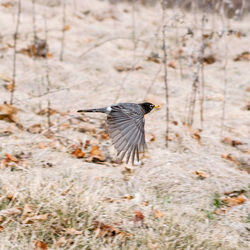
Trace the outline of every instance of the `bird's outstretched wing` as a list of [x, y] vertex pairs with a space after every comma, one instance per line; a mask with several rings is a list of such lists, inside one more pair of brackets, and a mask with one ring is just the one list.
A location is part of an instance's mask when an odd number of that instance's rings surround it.
[[132, 156], [132, 163], [134, 163], [135, 155], [137, 156], [137, 161], [139, 161], [139, 152], [144, 152], [146, 147], [144, 127], [145, 122], [144, 119], [144, 115], [138, 107], [137, 109], [133, 108], [124, 107], [121, 105], [112, 105], [112, 110], [109, 114], [107, 119], [108, 123], [108, 127], [110, 136], [115, 147], [118, 152], [118, 155], [121, 154], [121, 161], [124, 157], [127, 153], [126, 164]]

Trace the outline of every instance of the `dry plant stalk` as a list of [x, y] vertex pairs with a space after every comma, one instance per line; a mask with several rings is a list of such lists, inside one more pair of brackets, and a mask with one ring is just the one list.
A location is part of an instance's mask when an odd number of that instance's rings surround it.
[[21, 9], [21, 0], [19, 0], [18, 3], [18, 7], [17, 18], [16, 27], [14, 35], [14, 44], [13, 48], [14, 52], [13, 57], [13, 66], [12, 83], [13, 86], [10, 92], [10, 102], [11, 106], [13, 103], [14, 94], [16, 85], [16, 63], [17, 45], [17, 39], [19, 28], [20, 23]]
[[[51, 85], [49, 73], [48, 54], [47, 56], [47, 53], [45, 58], [46, 66], [46, 72], [47, 88], [48, 97], [47, 102], [47, 119], [48, 129], [50, 132], [51, 125], [51, 121], [50, 117], [51, 113], [50, 111], [51, 107], [50, 97], [49, 96]], [[44, 21], [45, 37], [45, 43], [48, 44], [48, 33], [47, 20], [47, 16], [45, 12], [44, 15]]]
[[62, 21], [62, 32], [61, 45], [60, 60], [61, 61], [63, 61], [64, 46], [65, 42], [65, 33], [66, 29], [65, 31], [66, 17], [66, 0], [63, 0], [62, 9], [63, 14]]
[[204, 115], [204, 106], [205, 90], [204, 73], [204, 62], [203, 57], [204, 59], [205, 43], [204, 32], [204, 28], [206, 17], [205, 13], [203, 11], [202, 19], [201, 36], [201, 45], [200, 52], [201, 56], [200, 67], [201, 78], [200, 91], [200, 115], [201, 129], [203, 129]]
[[162, 0], [161, 7], [162, 5], [162, 25], [163, 23], [162, 32], [162, 43], [163, 55], [164, 73], [165, 92], [166, 106], [166, 138], [165, 143], [166, 147], [168, 147], [169, 129], [169, 97], [168, 82], [168, 78], [167, 61], [168, 57], [167, 59], [168, 54], [167, 53], [166, 34], [166, 26], [165, 21], [167, 0]]
[[37, 0], [32, 0], [32, 16], [33, 30], [33, 37], [34, 41], [33, 41], [35, 45], [36, 36], [37, 38], [36, 31], [36, 18], [35, 5], [35, 1]]
[[222, 19], [224, 28], [224, 33], [225, 49], [225, 59], [223, 69], [224, 86], [223, 93], [222, 113], [221, 118], [221, 126], [220, 137], [223, 138], [225, 124], [226, 106], [227, 88], [228, 79], [227, 78], [227, 72], [228, 56], [228, 52], [227, 35], [227, 28], [225, 28], [226, 26], [224, 22], [224, 19]]

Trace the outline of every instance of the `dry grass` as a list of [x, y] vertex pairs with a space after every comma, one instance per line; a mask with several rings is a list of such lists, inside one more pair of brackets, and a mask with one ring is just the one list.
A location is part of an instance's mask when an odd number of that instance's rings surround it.
[[[204, 55], [213, 54], [217, 60], [214, 64], [204, 66], [205, 88], [203, 132], [199, 132], [199, 107], [195, 107], [193, 129], [185, 125], [187, 107], [195, 69], [195, 59], [201, 43], [201, 14], [186, 13], [175, 8], [167, 10], [167, 25], [166, 32], [170, 52], [167, 59], [176, 63], [177, 68], [168, 67], [170, 134], [169, 149], [165, 149], [165, 116], [164, 71], [159, 69], [160, 64], [148, 60], [152, 52], [162, 55], [160, 6], [146, 7], [140, 4], [135, 5], [134, 22], [132, 16], [132, 6], [128, 3], [113, 5], [104, 1], [76, 1], [66, 7], [66, 24], [70, 27], [65, 33], [63, 62], [60, 61], [62, 9], [58, 1], [36, 1], [36, 22], [37, 36], [44, 38], [44, 11], [47, 15], [49, 52], [53, 55], [48, 61], [51, 86], [47, 94], [46, 71], [46, 61], [42, 58], [34, 60], [26, 55], [16, 54], [16, 88], [13, 105], [19, 108], [17, 117], [24, 129], [19, 128], [14, 124], [0, 119], [0, 156], [3, 164], [6, 152], [18, 159], [0, 167], [0, 249], [32, 249], [37, 240], [43, 241], [51, 249], [247, 249], [249, 242], [249, 203], [250, 191], [249, 172], [249, 112], [245, 108], [249, 103], [249, 61], [234, 61], [235, 56], [249, 49], [250, 35], [248, 15], [241, 21], [233, 20], [225, 21], [232, 31], [228, 37], [227, 93], [224, 136], [240, 141], [244, 145], [232, 146], [221, 142], [220, 130], [223, 95], [224, 36], [219, 34], [226, 26], [218, 16], [208, 15], [204, 30], [208, 34], [215, 32]], [[118, 95], [120, 101], [140, 102], [145, 98], [163, 106], [159, 111], [154, 112], [146, 117], [146, 130], [149, 150], [143, 159], [144, 165], [133, 167], [110, 162], [116, 156], [109, 140], [100, 140], [99, 134], [106, 130], [102, 126], [104, 117], [98, 115], [84, 116], [82, 122], [75, 111], [79, 109], [112, 104]], [[1, 79], [12, 76], [13, 52], [7, 45], [13, 43], [12, 37], [15, 27], [10, 24], [15, 17], [17, 8], [16, 2], [11, 8], [0, 7], [1, 46], [0, 69], [0, 99], [8, 101], [10, 92], [5, 88], [6, 80]], [[17, 50], [28, 47], [33, 40], [32, 13], [32, 1], [23, 1], [20, 33], [17, 42]], [[71, 154], [74, 146], [83, 144], [90, 139], [90, 147], [98, 144], [107, 161], [102, 164], [87, 162], [85, 157], [78, 159]], [[244, 202], [231, 207], [224, 202], [225, 192], [244, 190]], [[95, 228], [95, 220], [117, 228], [113, 236], [103, 236]], [[178, 57], [175, 38], [175, 31], [172, 27], [177, 27], [182, 53], [183, 78], [179, 78]], [[47, 107], [48, 96], [51, 102], [51, 109], [58, 111], [50, 116], [52, 136], [47, 133], [47, 116], [37, 114]], [[26, 129], [35, 124], [41, 124], [41, 133], [31, 133]], [[136, 210], [145, 215], [143, 221], [135, 221]], [[134, 52], [134, 42], [131, 38], [133, 22], [135, 30], [134, 37], [138, 42]], [[141, 67], [137, 70], [117, 72], [117, 66], [121, 69]], [[194, 171], [200, 171], [206, 177], [200, 178]], [[188, 26], [193, 31], [193, 35], [186, 35]], [[154, 79], [154, 84], [149, 94], [147, 92]], [[155, 140], [150, 141], [150, 133], [154, 134]], [[47, 3], [54, 3], [54, 7], [48, 7]], [[12, 215], [8, 209], [16, 208]], [[121, 85], [124, 89], [119, 93]], [[239, 37], [239, 31], [244, 34]]]

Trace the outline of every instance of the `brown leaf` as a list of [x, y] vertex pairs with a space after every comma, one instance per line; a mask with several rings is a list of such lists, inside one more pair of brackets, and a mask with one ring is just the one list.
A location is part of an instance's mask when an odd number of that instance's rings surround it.
[[143, 67], [139, 65], [140, 66], [134, 66], [136, 67], [131, 66], [117, 65], [116, 64], [115, 69], [119, 72], [123, 72], [139, 70], [143, 69]]
[[67, 243], [67, 241], [65, 237], [60, 237], [57, 241], [56, 243], [56, 247], [59, 248], [65, 246]]
[[30, 57], [41, 57], [46, 58], [48, 54], [48, 46], [46, 42], [46, 40], [43, 40], [38, 37], [35, 37], [35, 39], [34, 44], [33, 44], [27, 47], [29, 48], [24, 48], [17, 52], [19, 53], [27, 55]]
[[11, 8], [13, 6], [12, 3], [8, 2], [4, 2], [6, 3], [2, 3], [1, 5], [6, 8]]
[[149, 55], [151, 56], [148, 56], [146, 60], [149, 61], [160, 64], [161, 62], [160, 56], [156, 53], [153, 52]]
[[208, 174], [202, 171], [195, 171], [194, 174], [197, 175], [198, 178], [200, 179], [204, 179], [208, 177]]
[[76, 148], [71, 154], [78, 158], [83, 158], [85, 156], [85, 152], [82, 151], [81, 148]]
[[104, 140], [108, 140], [109, 138], [109, 134], [107, 133], [101, 133], [100, 135], [100, 139]]
[[92, 224], [94, 225], [94, 230], [95, 230], [98, 232], [96, 233], [97, 237], [115, 236], [118, 235], [121, 231], [118, 229], [113, 227], [113, 226], [106, 224], [103, 223], [98, 221], [96, 221]]
[[165, 214], [159, 210], [155, 210], [154, 213], [154, 217], [156, 218], [160, 218], [164, 216], [165, 216]]
[[242, 145], [243, 143], [237, 140], [232, 140], [231, 138], [227, 137], [226, 137], [223, 139], [223, 143], [227, 144], [234, 147], [239, 146], [237, 145]]
[[48, 220], [48, 214], [41, 214], [43, 215], [38, 215], [31, 217], [26, 218], [23, 222], [23, 224], [28, 224], [41, 221], [45, 221]]
[[149, 141], [151, 142], [155, 141], [155, 135], [152, 133], [150, 133], [150, 136]]
[[168, 64], [169, 67], [176, 69], [176, 65], [174, 61], [170, 61]]
[[67, 228], [66, 231], [67, 234], [74, 235], [81, 235], [82, 233], [82, 231], [79, 231], [73, 228]]
[[48, 250], [47, 244], [44, 242], [39, 240], [35, 240], [34, 242], [34, 246], [35, 246], [34, 250]]
[[10, 122], [18, 123], [17, 117], [16, 116], [18, 109], [15, 107], [9, 104], [5, 103], [5, 104], [0, 105], [0, 120], [4, 120]]
[[4, 227], [2, 226], [0, 226], [0, 234], [4, 229]]
[[249, 61], [250, 59], [250, 52], [246, 51], [244, 52], [243, 52], [235, 57], [234, 60], [235, 61]]
[[137, 210], [136, 209], [135, 214], [134, 222], [143, 222], [144, 218], [144, 216], [141, 211]]
[[88, 132], [92, 134], [95, 134], [96, 133], [96, 129], [95, 126], [94, 126], [90, 124], [85, 124], [81, 126], [78, 130], [80, 132], [84, 133]]
[[60, 112], [54, 109], [48, 108], [50, 109], [46, 108], [44, 109], [43, 109], [38, 112], [37, 111], [37, 115], [48, 115], [48, 113], [51, 115], [53, 115], [57, 113], [61, 113]]
[[22, 220], [26, 219], [28, 217], [34, 216], [33, 207], [29, 204], [25, 204], [23, 210], [22, 216]]
[[97, 161], [105, 161], [105, 158], [102, 154], [99, 148], [99, 146], [95, 145], [93, 146], [92, 147], [90, 153], [90, 154], [92, 157], [92, 161], [96, 162]]
[[233, 156], [231, 155], [233, 154], [228, 153], [230, 154], [222, 154], [221, 157], [234, 163], [239, 166], [241, 165], [239, 161]]
[[227, 197], [223, 199], [223, 202], [227, 204], [230, 207], [236, 206], [242, 204], [247, 201], [246, 197], [243, 195], [241, 195], [237, 197]]
[[34, 124], [28, 128], [27, 131], [33, 134], [37, 134], [42, 132], [42, 128], [41, 124]]
[[214, 55], [208, 55], [203, 57], [203, 62], [207, 64], [212, 64], [216, 62], [216, 57], [215, 59]]
[[15, 88], [15, 84], [13, 83], [8, 83], [10, 84], [6, 85], [7, 90], [11, 92], [13, 92]]
[[14, 216], [17, 215], [21, 214], [22, 210], [20, 209], [22, 208], [16, 207], [12, 208], [6, 209], [0, 211], [0, 215], [6, 217]]
[[63, 29], [63, 31], [67, 31], [70, 30], [70, 25], [65, 25]]

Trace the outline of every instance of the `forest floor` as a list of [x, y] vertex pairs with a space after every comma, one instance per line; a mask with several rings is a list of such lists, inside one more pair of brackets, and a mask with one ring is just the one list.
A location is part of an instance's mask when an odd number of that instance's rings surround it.
[[[58, 1], [35, 1], [35, 29], [38, 37], [44, 40], [46, 31], [45, 16], [47, 20], [47, 42], [49, 49], [48, 59], [31, 57], [29, 48], [33, 42], [34, 29], [32, 1], [25, 0], [22, 5], [17, 43], [16, 66], [16, 84], [12, 106], [8, 105], [13, 84], [13, 35], [16, 29], [17, 13], [17, 3], [1, 1], [0, 10], [0, 150], [0, 249], [209, 249], [247, 249], [250, 241], [250, 149], [250, 110], [250, 59], [249, 48], [250, 40], [249, 15], [240, 20], [227, 19], [207, 12], [203, 29], [201, 13], [184, 12], [176, 8], [166, 11], [166, 41], [168, 45], [169, 127], [168, 149], [165, 145], [166, 129], [166, 114], [164, 72], [162, 61], [162, 11], [160, 5], [151, 6], [123, 3], [113, 5], [106, 1], [75, 1], [65, 7], [65, 21], [63, 25], [63, 8]], [[77, 109], [100, 107], [119, 102], [141, 102], [145, 100], [158, 104], [162, 107], [147, 115], [145, 128], [148, 150], [142, 157], [141, 163], [134, 166], [120, 162], [107, 134], [105, 115], [99, 114], [78, 115]], [[186, 124], [192, 118], [189, 111], [192, 86], [198, 66], [197, 61], [202, 42], [202, 29], [205, 44], [204, 87], [203, 124], [200, 120], [200, 104], [201, 88], [198, 89], [192, 127]], [[64, 37], [63, 60], [60, 60], [62, 40], [62, 27], [64, 27]], [[221, 133], [223, 102], [225, 106], [224, 128]], [[48, 103], [51, 109], [48, 117]]]

